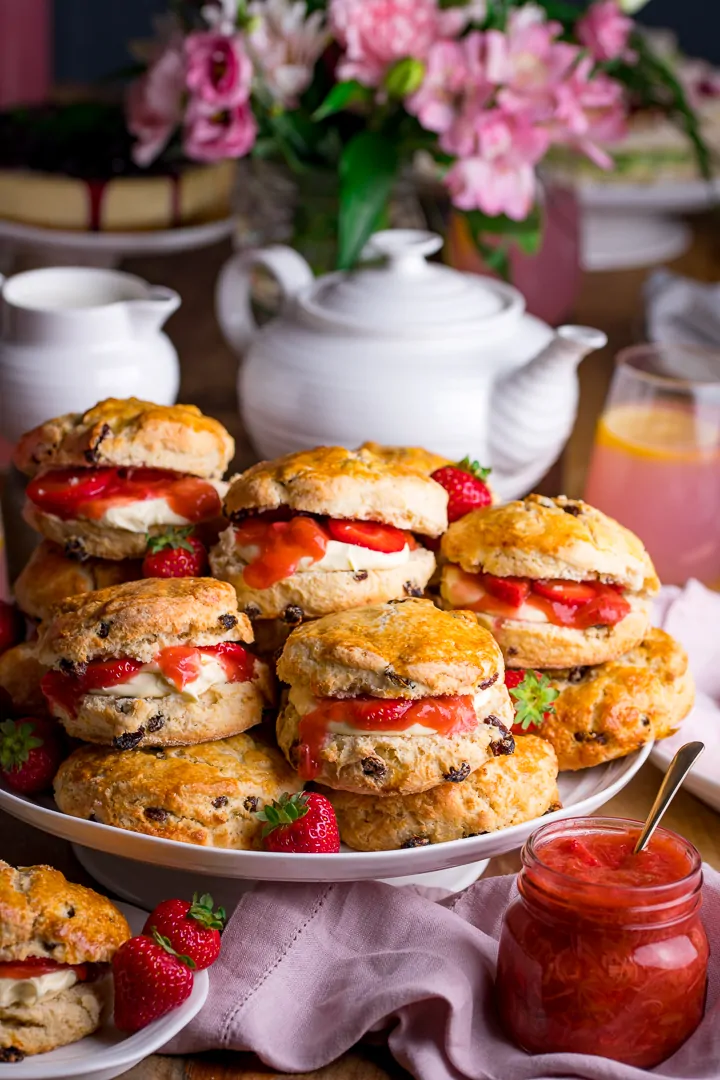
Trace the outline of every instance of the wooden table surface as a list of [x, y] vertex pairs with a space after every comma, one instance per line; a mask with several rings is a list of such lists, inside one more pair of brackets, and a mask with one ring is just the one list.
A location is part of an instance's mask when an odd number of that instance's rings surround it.
[[[246, 467], [254, 457], [239, 425], [235, 390], [236, 361], [223, 342], [213, 316], [212, 297], [216, 274], [230, 250], [224, 243], [208, 250], [184, 255], [131, 260], [126, 268], [150, 280], [177, 289], [183, 298], [182, 306], [167, 327], [178, 349], [182, 367], [181, 400], [194, 403], [223, 422], [234, 435], [238, 446], [235, 467]], [[642, 290], [647, 270], [585, 274], [573, 321], [600, 328], [609, 335], [609, 347], [585, 360], [581, 368], [581, 397], [577, 423], [560, 468], [553, 473], [567, 495], [581, 496], [595, 425], [612, 375], [613, 359], [618, 349], [643, 339]], [[249, 1055], [223, 1053], [184, 1058], [152, 1057], [125, 1075], [128, 1080], [257, 1080], [280, 1076]], [[0, 857], [14, 864], [51, 863], [76, 880], [90, 882], [66, 843], [13, 820], [0, 812]], [[665, 822], [693, 842], [708, 863], [720, 869], [720, 816], [690, 795], [681, 792], [668, 812]], [[385, 1052], [362, 1048], [310, 1076], [315, 1080], [388, 1080], [407, 1076]], [[704, 281], [720, 280], [720, 230], [711, 218], [695, 219], [695, 239], [692, 249], [670, 268]], [[652, 802], [661, 774], [647, 763], [625, 790], [602, 809], [610, 815], [644, 818]], [[516, 872], [519, 862], [517, 852], [491, 860], [488, 874]]]

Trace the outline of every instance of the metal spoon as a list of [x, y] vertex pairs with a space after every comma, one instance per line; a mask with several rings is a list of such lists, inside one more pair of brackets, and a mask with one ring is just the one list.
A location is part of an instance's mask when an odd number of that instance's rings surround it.
[[697, 741], [686, 744], [680, 748], [674, 757], [665, 775], [655, 800], [634, 849], [634, 854], [638, 854], [646, 847], [666, 810], [695, 762], [702, 753], [705, 747], [702, 742]]

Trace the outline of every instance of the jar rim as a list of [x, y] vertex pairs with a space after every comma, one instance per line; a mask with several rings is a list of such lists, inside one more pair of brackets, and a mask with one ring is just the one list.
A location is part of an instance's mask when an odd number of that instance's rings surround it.
[[667, 837], [685, 851], [690, 859], [690, 868], [684, 876], [670, 882], [640, 885], [627, 885], [611, 881], [605, 882], [587, 881], [556, 869], [544, 862], [538, 850], [538, 843], [551, 836], [572, 835], [578, 832], [623, 831], [641, 831], [644, 822], [629, 818], [593, 817], [564, 818], [541, 826], [528, 838], [522, 850], [521, 855], [523, 869], [540, 868], [547, 879], [570, 884], [574, 890], [590, 889], [596, 898], [620, 895], [628, 899], [652, 896], [659, 899], [681, 889], [684, 885], [690, 888], [697, 880], [702, 868], [701, 856], [692, 843], [674, 831], [659, 826], [655, 833]]

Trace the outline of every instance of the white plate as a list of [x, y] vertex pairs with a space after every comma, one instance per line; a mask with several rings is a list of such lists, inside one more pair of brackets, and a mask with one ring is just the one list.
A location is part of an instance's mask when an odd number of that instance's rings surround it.
[[219, 220], [191, 226], [180, 226], [172, 229], [131, 232], [116, 232], [66, 231], [32, 226], [0, 219], [0, 240], [11, 241], [16, 247], [39, 249], [84, 255], [106, 254], [118, 257], [177, 252], [191, 250], [208, 246], [232, 234], [236, 226], [236, 216], [231, 216]]
[[[126, 1035], [118, 1031], [109, 1018], [97, 1033], [71, 1045], [43, 1054], [31, 1056], [18, 1063], [0, 1065], [1, 1080], [73, 1080], [78, 1077], [85, 1077], [89, 1080], [110, 1080], [129, 1070], [145, 1058], [156, 1052], [189, 1023], [201, 1009], [207, 997], [209, 986], [208, 974], [205, 970], [195, 973], [193, 989], [189, 998], [179, 1007], [135, 1034]], [[140, 933], [148, 914], [134, 906], [118, 903], [126, 917], [134, 934]]]
[[708, 182], [699, 179], [674, 183], [666, 182], [655, 184], [624, 184], [609, 182], [605, 184], [588, 182], [578, 184], [576, 192], [582, 206], [595, 209], [630, 210], [643, 214], [686, 213], [708, 209], [720, 198], [720, 180]]
[[634, 754], [622, 759], [576, 773], [560, 774], [559, 785], [563, 808], [551, 814], [508, 828], [476, 837], [399, 851], [357, 852], [346, 850], [336, 855], [301, 854], [243, 851], [200, 846], [152, 837], [65, 815], [56, 809], [52, 800], [36, 801], [0, 788], [0, 807], [12, 816], [73, 843], [137, 861], [224, 878], [284, 881], [341, 881], [400, 877], [436, 871], [475, 862], [518, 849], [541, 822], [594, 812], [624, 788], [648, 757], [652, 744], [648, 743]]
[[679, 731], [673, 736], [656, 743], [650, 757], [651, 762], [665, 772], [674, 755], [680, 747], [689, 741], [697, 740], [705, 743], [705, 750], [683, 782], [683, 787], [715, 810], [720, 812], [720, 735], [715, 718], [717, 707], [709, 697], [698, 691], [694, 708], [683, 722]]

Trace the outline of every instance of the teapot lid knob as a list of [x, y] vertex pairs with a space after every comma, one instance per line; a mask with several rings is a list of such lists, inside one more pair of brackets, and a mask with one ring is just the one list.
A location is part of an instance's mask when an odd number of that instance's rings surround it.
[[434, 232], [411, 229], [390, 229], [377, 232], [370, 239], [363, 254], [372, 257], [383, 256], [388, 259], [392, 270], [403, 272], [421, 272], [426, 266], [426, 258], [440, 250], [443, 245], [443, 238]]

